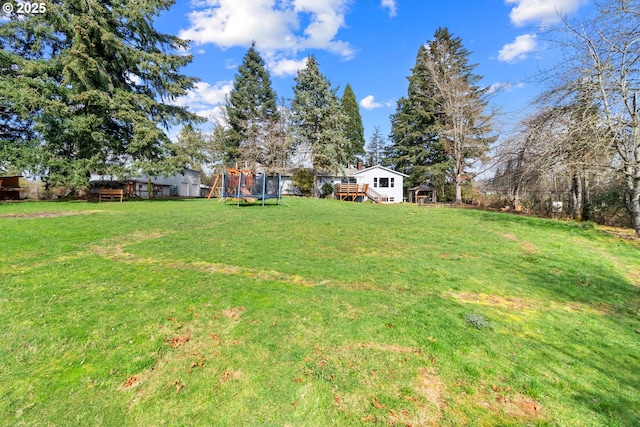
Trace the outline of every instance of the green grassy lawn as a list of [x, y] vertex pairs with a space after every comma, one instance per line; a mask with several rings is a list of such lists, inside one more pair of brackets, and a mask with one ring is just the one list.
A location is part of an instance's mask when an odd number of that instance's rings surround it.
[[239, 426], [474, 425], [640, 426], [640, 244], [572, 223], [464, 209], [358, 204], [325, 200], [288, 199], [289, 206], [238, 207], [205, 200], [96, 203], [0, 203], [0, 386], [0, 426]]

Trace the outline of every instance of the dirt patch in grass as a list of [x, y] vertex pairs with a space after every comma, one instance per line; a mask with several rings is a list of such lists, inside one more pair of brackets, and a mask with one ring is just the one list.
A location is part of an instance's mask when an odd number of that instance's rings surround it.
[[237, 266], [233, 265], [200, 261], [193, 262], [180, 260], [165, 260], [158, 258], [144, 258], [125, 251], [126, 246], [154, 239], [158, 239], [166, 236], [170, 233], [157, 231], [156, 232], [136, 233], [106, 239], [90, 248], [87, 252], [115, 260], [151, 265], [160, 265], [170, 268], [192, 270], [213, 274], [234, 275], [267, 281], [278, 282], [308, 287], [325, 286], [336, 286], [359, 290], [368, 290], [377, 289], [377, 287], [368, 283], [352, 282], [344, 282], [329, 280], [314, 280], [299, 275], [284, 273], [272, 270], [264, 270]]
[[163, 237], [167, 235], [167, 233], [161, 232], [138, 232], [122, 236], [105, 239], [99, 244], [94, 246], [87, 251], [89, 252], [104, 257], [114, 259], [120, 259], [133, 260], [137, 257], [133, 255], [125, 252], [124, 248], [129, 245], [148, 240], [151, 240]]
[[421, 367], [418, 372], [416, 391], [427, 399], [427, 401], [441, 409], [445, 406], [444, 395], [444, 384], [434, 368]]
[[510, 233], [500, 233], [499, 235], [504, 238], [508, 240], [511, 240], [520, 243], [524, 251], [529, 253], [537, 251], [538, 248], [532, 243], [527, 241], [524, 241], [520, 239], [515, 235]]
[[452, 292], [445, 292], [441, 295], [446, 298], [451, 298], [464, 303], [470, 303], [506, 309], [512, 312], [521, 313], [532, 311], [549, 310], [586, 313], [590, 313], [598, 315], [608, 315], [617, 311], [611, 305], [603, 304], [594, 305], [575, 302], [569, 302], [564, 304], [551, 301], [543, 305], [538, 301], [514, 297], [503, 296], [479, 293], [465, 292], [456, 293]]
[[42, 212], [19, 214], [1, 214], [0, 218], [49, 218], [66, 216], [79, 215], [85, 215], [104, 212], [99, 210], [86, 210], [84, 211], [76, 211], [54, 212]]
[[597, 225], [596, 228], [603, 233], [623, 239], [631, 241], [640, 245], [640, 240], [633, 229], [605, 226]]
[[244, 307], [233, 307], [223, 311], [222, 314], [225, 317], [229, 319], [238, 320], [246, 310], [246, 308]]
[[629, 279], [630, 277], [631, 283], [632, 285], [636, 287], [640, 287], [640, 270], [636, 270], [638, 271], [630, 271], [628, 274]]
[[464, 292], [459, 293], [445, 292], [443, 296], [455, 299], [463, 302], [467, 302], [496, 307], [503, 307], [512, 310], [531, 310], [536, 308], [537, 304], [531, 301], [520, 298], [478, 293]]
[[372, 349], [391, 352], [401, 354], [421, 354], [421, 351], [419, 349], [397, 345], [393, 345], [374, 343], [371, 342], [367, 343], [362, 343], [357, 345], [357, 347], [365, 349]]
[[434, 368], [421, 367], [418, 372], [417, 383], [414, 389], [418, 394], [426, 399], [428, 405], [418, 405], [419, 416], [417, 422], [426, 422], [425, 424], [434, 426], [438, 425], [438, 421], [441, 417], [443, 409], [447, 406], [444, 399], [445, 389], [442, 380]]
[[221, 374], [219, 379], [222, 383], [226, 383], [232, 381], [236, 381], [242, 379], [244, 373], [240, 370], [232, 371], [234, 370], [227, 370]]
[[139, 257], [125, 251], [125, 246], [149, 240], [162, 238], [169, 233], [163, 232], [151, 232], [149, 233], [133, 233], [129, 235], [105, 239], [98, 245], [96, 245], [89, 251], [97, 255], [121, 261], [127, 261], [148, 264], [160, 264], [170, 268], [194, 270], [213, 274], [236, 275], [269, 281], [278, 281], [301, 286], [323, 286], [331, 283], [325, 280], [317, 282], [298, 275], [293, 275], [279, 272], [241, 267], [225, 264], [205, 262], [167, 261], [160, 259]]
[[321, 284], [298, 275], [291, 275], [271, 270], [270, 271], [240, 267], [236, 266], [217, 263], [201, 262], [194, 262], [192, 263], [172, 263], [171, 266], [177, 268], [189, 268], [211, 273], [231, 275], [236, 275], [240, 274], [254, 278], [269, 281], [280, 281], [297, 285], [313, 287]]
[[491, 389], [480, 393], [479, 396], [482, 400], [481, 405], [498, 414], [522, 420], [542, 420], [544, 416], [542, 405], [533, 398], [517, 393], [512, 393], [509, 387], [500, 387], [495, 385], [491, 385]]

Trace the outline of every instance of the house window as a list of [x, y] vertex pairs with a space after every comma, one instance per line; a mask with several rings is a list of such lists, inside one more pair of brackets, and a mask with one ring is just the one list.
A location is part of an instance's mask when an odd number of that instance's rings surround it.
[[390, 187], [393, 188], [394, 188], [394, 184], [395, 178], [391, 177], [390, 180]]
[[381, 188], [388, 188], [389, 186], [389, 178], [379, 178], [379, 183]]
[[372, 186], [377, 187], [378, 187], [378, 178], [375, 178], [374, 176], [374, 185]]
[[389, 197], [389, 202], [394, 202], [394, 197]]

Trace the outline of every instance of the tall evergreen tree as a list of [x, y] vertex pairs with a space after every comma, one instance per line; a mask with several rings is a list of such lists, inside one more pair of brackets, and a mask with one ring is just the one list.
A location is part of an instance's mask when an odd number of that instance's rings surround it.
[[225, 160], [228, 165], [238, 161], [247, 161], [253, 164], [257, 161], [261, 161], [264, 149], [264, 141], [268, 137], [269, 129], [273, 128], [279, 118], [276, 94], [271, 86], [270, 76], [260, 55], [253, 42], [243, 59], [234, 80], [233, 88], [228, 98], [226, 107], [228, 120], [230, 125]]
[[171, 52], [185, 49], [189, 44], [179, 38], [157, 32], [153, 26], [153, 17], [172, 6], [173, 1], [153, 0], [139, 0], [133, 8], [129, 1], [117, 0], [106, 3], [97, 0], [46, 2], [46, 12], [24, 16], [11, 16], [9, 21], [0, 26], [0, 107], [3, 122], [13, 122], [13, 134], [3, 134], [0, 143], [0, 157], [16, 163], [21, 169], [45, 175], [50, 183], [77, 186], [87, 184], [90, 172], [107, 172], [109, 168], [128, 167], [155, 173], [176, 169], [176, 163], [171, 161], [172, 145], [165, 132], [171, 125], [198, 120], [196, 116], [170, 102], [192, 87], [196, 79], [180, 74], [180, 69], [191, 61], [191, 56]]
[[365, 159], [365, 165], [368, 167], [374, 166], [381, 163], [386, 150], [386, 142], [381, 130], [379, 126], [375, 126], [374, 131], [372, 135], [366, 148]]
[[436, 108], [433, 93], [433, 87], [427, 78], [424, 61], [427, 50], [425, 46], [421, 46], [418, 52], [415, 65], [411, 75], [407, 77], [409, 82], [407, 96], [399, 99], [397, 103], [396, 111], [391, 117], [391, 143], [384, 163], [410, 176], [405, 182], [409, 187], [434, 180], [434, 166], [447, 161], [444, 150], [438, 138], [436, 114], [435, 113]]
[[341, 105], [342, 111], [347, 118], [345, 125], [345, 135], [348, 141], [345, 152], [347, 163], [355, 163], [357, 160], [357, 156], [365, 154], [364, 145], [365, 145], [364, 130], [358, 104], [354, 93], [351, 86], [348, 83], [345, 87], [341, 101]]
[[482, 77], [473, 73], [476, 64], [469, 64], [470, 52], [463, 47], [461, 39], [452, 35], [447, 28], [439, 28], [435, 33], [433, 40], [429, 42], [423, 59], [423, 64], [426, 74], [426, 79], [432, 86], [432, 105], [436, 108], [433, 112], [436, 118], [438, 139], [451, 161], [453, 168], [452, 176], [455, 186], [455, 203], [461, 203], [461, 187], [466, 178], [464, 175], [473, 161], [481, 159], [489, 149], [489, 145], [497, 139], [492, 134], [492, 116], [486, 112], [488, 102], [485, 95], [487, 89], [476, 86]]
[[473, 74], [474, 65], [468, 63], [470, 54], [463, 46], [460, 38], [455, 37], [445, 28], [438, 28], [433, 39], [419, 49], [415, 66], [409, 79], [408, 96], [399, 100], [396, 112], [392, 117], [392, 142], [389, 161], [399, 170], [409, 174], [408, 186], [427, 180], [434, 184], [444, 184], [447, 173], [455, 184], [455, 201], [461, 203], [461, 187], [465, 179], [465, 175], [472, 161], [482, 158], [495, 138], [491, 133], [491, 115], [486, 113], [487, 102], [485, 98], [486, 90], [477, 86], [480, 76]]
[[177, 138], [175, 157], [188, 168], [198, 171], [204, 178], [204, 170], [207, 165], [211, 163], [212, 159], [211, 144], [208, 137], [204, 135], [202, 131], [193, 127], [190, 123], [182, 128]]
[[308, 150], [313, 173], [313, 196], [317, 198], [318, 192], [317, 180], [319, 172], [334, 172], [340, 169], [346, 160], [344, 149], [347, 143], [345, 132], [346, 117], [342, 111], [339, 100], [336, 95], [336, 89], [332, 89], [330, 83], [326, 77], [321, 74], [314, 56], [310, 56], [307, 60], [305, 69], [298, 72], [294, 89], [294, 99], [292, 105], [292, 131], [299, 142]]

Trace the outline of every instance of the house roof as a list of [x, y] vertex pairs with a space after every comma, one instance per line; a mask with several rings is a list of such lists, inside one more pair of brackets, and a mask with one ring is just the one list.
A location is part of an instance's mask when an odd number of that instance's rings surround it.
[[379, 165], [377, 165], [360, 170], [352, 174], [355, 175], [362, 174], [362, 173], [375, 169], [381, 169], [390, 173], [405, 177], [408, 177], [408, 175], [393, 170], [382, 166], [378, 164]]
[[424, 185], [419, 185], [415, 187], [409, 189], [409, 191], [416, 191], [414, 190], [423, 191], [430, 191], [435, 190], [435, 188], [429, 185], [426, 185], [422, 184]]
[[[408, 177], [408, 175], [398, 172], [380, 165], [377, 165], [360, 170], [351, 167], [343, 168], [342, 170], [335, 173], [327, 172], [319, 172], [317, 176], [324, 177], [353, 177], [359, 174], [375, 169], [380, 169], [396, 175], [404, 177]], [[291, 168], [284, 172], [282, 176], [292, 176], [293, 174], [298, 168]]]
[[352, 168], [348, 167], [347, 168], [343, 168], [335, 173], [323, 171], [318, 171], [318, 176], [325, 177], [349, 177], [353, 176], [355, 172], [359, 172], [356, 168]]

